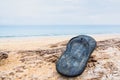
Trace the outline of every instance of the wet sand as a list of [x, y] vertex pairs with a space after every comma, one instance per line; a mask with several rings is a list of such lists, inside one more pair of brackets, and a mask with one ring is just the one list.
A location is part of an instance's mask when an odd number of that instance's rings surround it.
[[71, 78], [62, 76], [57, 73], [55, 65], [56, 62], [60, 56], [64, 51], [67, 43], [69, 39], [73, 37], [74, 36], [67, 36], [47, 37], [43, 37], [23, 38], [14, 38], [0, 39], [0, 51], [7, 52], [9, 57], [7, 59], [0, 61], [0, 80], [119, 80], [120, 78], [120, 36], [119, 34], [115, 35], [110, 35], [106, 34], [108, 35], [90, 35], [97, 40], [97, 46], [95, 50], [91, 56], [89, 60], [86, 68], [83, 74], [77, 77]]

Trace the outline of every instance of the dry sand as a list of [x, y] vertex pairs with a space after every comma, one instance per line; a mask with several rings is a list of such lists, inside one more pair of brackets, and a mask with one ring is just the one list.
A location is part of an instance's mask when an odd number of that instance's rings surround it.
[[88, 63], [86, 68], [83, 74], [77, 77], [71, 78], [66, 77], [59, 75], [56, 71], [55, 63], [65, 49], [66, 44], [70, 38], [74, 37], [72, 36], [66, 36], [48, 37], [44, 37], [24, 38], [12, 38], [0, 39], [0, 51], [2, 51], [7, 52], [9, 56], [7, 59], [0, 61], [0, 80], [120, 80], [120, 35], [118, 34], [110, 35], [106, 34], [108, 35], [90, 35], [97, 40], [97, 46], [95, 50], [91, 56]]

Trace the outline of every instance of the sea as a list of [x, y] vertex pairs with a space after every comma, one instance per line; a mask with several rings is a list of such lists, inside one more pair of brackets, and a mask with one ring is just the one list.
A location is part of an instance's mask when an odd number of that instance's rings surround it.
[[59, 36], [74, 35], [85, 35], [100, 34], [120, 34], [120, 25], [23, 25], [25, 26], [21, 25], [0, 25], [0, 38], [6, 38], [21, 37], [30, 37], [45, 36]]

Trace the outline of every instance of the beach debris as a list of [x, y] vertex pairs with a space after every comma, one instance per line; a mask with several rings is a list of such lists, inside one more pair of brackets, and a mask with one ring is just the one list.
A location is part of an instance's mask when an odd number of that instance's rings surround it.
[[[61, 74], [62, 75], [70, 77], [73, 77], [81, 75], [85, 69], [85, 68], [87, 64], [88, 59], [89, 59], [91, 54], [94, 50], [96, 46], [96, 42], [92, 37], [85, 35], [82, 35], [75, 37], [71, 39], [67, 45], [67, 46], [66, 50], [58, 60], [56, 64], [56, 68], [57, 72]], [[95, 60], [91, 60], [94, 62], [95, 62]]]
[[0, 62], [3, 58], [4, 59], [8, 58], [8, 54], [5, 52], [0, 52]]

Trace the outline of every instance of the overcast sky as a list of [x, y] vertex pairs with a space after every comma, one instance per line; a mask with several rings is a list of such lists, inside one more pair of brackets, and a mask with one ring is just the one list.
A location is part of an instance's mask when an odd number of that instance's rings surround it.
[[0, 25], [120, 25], [120, 0], [0, 0]]

